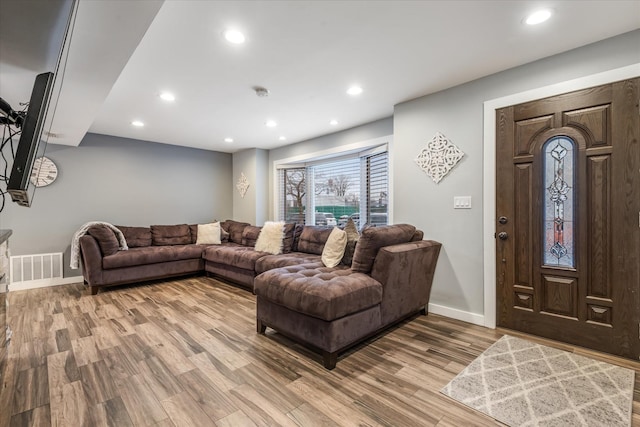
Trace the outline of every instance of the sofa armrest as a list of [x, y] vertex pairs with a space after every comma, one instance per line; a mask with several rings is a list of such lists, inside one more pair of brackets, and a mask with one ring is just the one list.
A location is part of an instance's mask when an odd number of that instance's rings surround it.
[[389, 246], [381, 248], [376, 256], [372, 269], [371, 276], [383, 285], [383, 294], [381, 309], [382, 324], [386, 325], [424, 308], [428, 305], [435, 269], [442, 244], [431, 239], [412, 242]]
[[100, 285], [103, 284], [102, 252], [96, 239], [89, 235], [82, 235], [79, 240], [82, 265], [82, 271], [84, 279], [90, 286]]

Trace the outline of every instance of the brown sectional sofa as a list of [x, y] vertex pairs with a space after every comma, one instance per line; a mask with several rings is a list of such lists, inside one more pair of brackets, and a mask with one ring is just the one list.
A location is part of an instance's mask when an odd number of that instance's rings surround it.
[[257, 331], [263, 334], [268, 326], [323, 353], [324, 367], [334, 369], [339, 352], [383, 329], [417, 312], [426, 313], [432, 281], [441, 244], [434, 241], [424, 241], [422, 232], [407, 224], [365, 228], [362, 232], [350, 265], [340, 264], [332, 269], [323, 265], [321, 255], [332, 228], [289, 224], [285, 225], [282, 254], [274, 255], [253, 249], [262, 228], [228, 219], [220, 224], [228, 236], [220, 245], [197, 245], [197, 225], [135, 227], [117, 227], [123, 232], [130, 250], [117, 251], [117, 242], [105, 242], [106, 230], [91, 230], [79, 239], [84, 280], [94, 295], [100, 287], [203, 272], [241, 285], [257, 294]]

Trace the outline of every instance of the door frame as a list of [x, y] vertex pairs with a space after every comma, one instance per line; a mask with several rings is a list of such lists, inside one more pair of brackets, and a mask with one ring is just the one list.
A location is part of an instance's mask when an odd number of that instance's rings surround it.
[[484, 102], [483, 169], [483, 241], [484, 275], [483, 279], [484, 291], [484, 327], [496, 329], [496, 251], [494, 235], [496, 231], [495, 221], [496, 213], [496, 109], [558, 95], [574, 91], [615, 82], [632, 78], [640, 77], [640, 62], [631, 65], [567, 81], [490, 100]]

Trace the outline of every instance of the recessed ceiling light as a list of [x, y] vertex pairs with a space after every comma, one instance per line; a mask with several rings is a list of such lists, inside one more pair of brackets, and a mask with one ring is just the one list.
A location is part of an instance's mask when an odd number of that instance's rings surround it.
[[338, 121], [334, 119], [330, 121], [329, 124], [333, 126], [337, 125], [338, 123]]
[[529, 25], [536, 25], [541, 23], [544, 22], [550, 18], [552, 14], [551, 10], [547, 9], [543, 9], [545, 10], [540, 10], [533, 13], [527, 16], [526, 20], [525, 18], [525, 23]]
[[286, 139], [286, 137], [284, 136], [280, 136], [279, 139], [281, 141], [285, 141]]
[[135, 120], [131, 122], [131, 126], [132, 125], [136, 127], [143, 127], [144, 125], [143, 121]]
[[164, 92], [160, 94], [160, 98], [166, 101], [170, 101], [170, 102], [175, 100], [175, 96], [171, 93], [167, 92]]
[[237, 30], [230, 30], [232, 29], [224, 31], [224, 35], [225, 39], [231, 43], [236, 44], [243, 44], [245, 41], [245, 37], [243, 33]]
[[233, 138], [228, 137], [224, 139], [224, 142], [229, 143], [230, 143], [234, 142]]
[[268, 127], [276, 127], [278, 123], [273, 120], [269, 120], [265, 122], [265, 125]]
[[360, 86], [354, 85], [356, 86], [352, 86], [347, 90], [347, 94], [352, 95], [358, 95], [362, 93], [363, 91], [363, 90]]

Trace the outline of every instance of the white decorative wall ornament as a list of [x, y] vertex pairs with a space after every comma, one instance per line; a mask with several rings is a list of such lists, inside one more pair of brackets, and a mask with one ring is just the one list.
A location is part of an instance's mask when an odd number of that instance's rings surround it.
[[465, 155], [462, 151], [446, 137], [441, 132], [436, 132], [432, 139], [428, 142], [426, 147], [422, 149], [415, 160], [418, 165], [436, 184], [440, 182], [459, 161]]
[[236, 185], [236, 187], [238, 190], [241, 197], [244, 198], [245, 195], [249, 187], [249, 183], [247, 177], [243, 174], [245, 173], [241, 173], [241, 175]]

